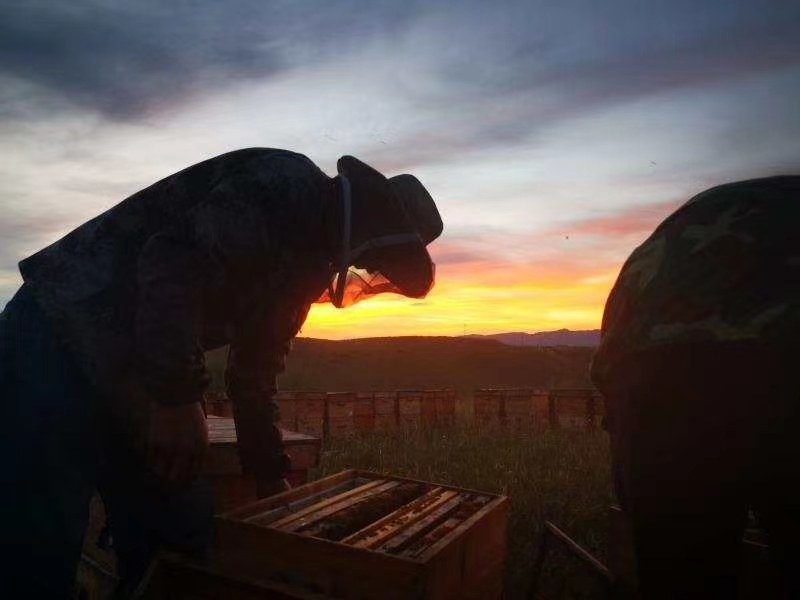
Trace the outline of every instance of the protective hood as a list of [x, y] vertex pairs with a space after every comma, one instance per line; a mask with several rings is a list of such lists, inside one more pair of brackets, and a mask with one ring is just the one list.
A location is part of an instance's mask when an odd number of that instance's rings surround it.
[[342, 209], [341, 249], [335, 263], [329, 288], [319, 301], [332, 303], [339, 308], [349, 306], [366, 298], [381, 293], [396, 293], [415, 298], [425, 297], [433, 285], [435, 280], [435, 267], [425, 246], [442, 233], [443, 225], [434, 202], [422, 184], [413, 175], [401, 175], [388, 179], [371, 167], [351, 156], [344, 156], [338, 162], [338, 187]]

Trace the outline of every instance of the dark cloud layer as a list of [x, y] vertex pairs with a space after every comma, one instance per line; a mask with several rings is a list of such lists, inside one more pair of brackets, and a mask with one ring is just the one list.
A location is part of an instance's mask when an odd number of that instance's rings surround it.
[[94, 109], [112, 118], [131, 118], [161, 110], [234, 80], [262, 78], [304, 62], [317, 61], [357, 38], [389, 34], [404, 22], [396, 3], [372, 2], [358, 6], [352, 2], [320, 3], [246, 1], [242, 2], [106, 2], [85, 0], [73, 2], [22, 1], [0, 2], [0, 73], [36, 83], [73, 104]]
[[[168, 108], [232, 81], [267, 77], [283, 70], [333, 60], [376, 39], [384, 42], [409, 34], [419, 36], [419, 43], [410, 49], [441, 78], [439, 92], [419, 96], [420, 105], [448, 103], [461, 97], [466, 105], [483, 97], [495, 97], [558, 88], [558, 103], [542, 106], [544, 119], [549, 111], [562, 111], [673, 87], [703, 84], [715, 80], [800, 62], [800, 36], [795, 34], [800, 17], [800, 3], [791, 0], [763, 2], [736, 0], [724, 3], [670, 2], [503, 2], [394, 2], [390, 1], [294, 2], [237, 1], [123, 2], [91, 1], [58, 2], [0, 1], [0, 73], [33, 82], [65, 100], [115, 118], [132, 118]], [[513, 137], [521, 128], [499, 118], [488, 131], [473, 134]]]

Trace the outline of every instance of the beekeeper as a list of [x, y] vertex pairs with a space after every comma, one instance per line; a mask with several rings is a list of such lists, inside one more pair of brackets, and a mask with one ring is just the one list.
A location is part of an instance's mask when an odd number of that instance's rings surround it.
[[256, 477], [260, 496], [284, 490], [288, 462], [276, 424], [276, 376], [313, 302], [323, 299], [341, 308], [378, 293], [393, 292], [416, 298], [425, 296], [434, 284], [434, 265], [425, 246], [440, 235], [444, 226], [432, 198], [415, 176], [404, 174], [389, 178], [350, 155], [338, 159], [338, 175], [330, 178], [305, 156], [284, 150], [256, 148], [230, 152], [186, 168], [133, 195], [20, 263], [23, 284], [0, 317], [6, 468], [3, 514], [14, 516], [3, 540], [12, 550], [4, 561], [10, 577], [0, 580], [0, 587], [20, 583], [36, 597], [62, 597], [72, 585], [93, 490], [99, 489], [105, 503], [123, 582], [136, 582], [156, 549], [164, 545], [188, 551], [201, 551], [207, 540], [212, 509], [207, 484], [197, 476], [208, 439], [201, 399], [210, 379], [204, 365], [204, 351], [230, 345], [225, 381], [233, 406], [243, 469]]

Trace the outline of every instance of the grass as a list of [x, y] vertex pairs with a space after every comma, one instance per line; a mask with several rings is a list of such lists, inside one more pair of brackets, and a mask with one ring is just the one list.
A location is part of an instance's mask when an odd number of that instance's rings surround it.
[[[460, 425], [449, 429], [405, 430], [389, 433], [368, 433], [326, 441], [316, 477], [326, 476], [349, 468], [359, 468], [509, 495], [511, 499], [509, 530], [509, 557], [506, 576], [507, 598], [524, 598], [544, 520], [551, 520], [587, 549], [603, 560], [605, 555], [605, 521], [608, 507], [612, 500], [608, 442], [606, 433], [550, 430], [530, 435], [515, 435], [504, 431]], [[572, 568], [567, 559], [554, 557], [555, 561], [548, 561], [549, 573], [556, 579]]]

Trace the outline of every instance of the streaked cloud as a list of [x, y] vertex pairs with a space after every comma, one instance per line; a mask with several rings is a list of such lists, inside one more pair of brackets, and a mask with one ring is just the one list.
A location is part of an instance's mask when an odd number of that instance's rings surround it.
[[118, 3], [98, 0], [60, 3], [0, 1], [0, 190], [0, 305], [19, 283], [15, 262], [151, 182], [209, 156], [239, 147], [272, 146], [302, 151], [332, 175], [338, 155], [354, 154], [388, 173], [414, 171], [438, 201], [447, 229], [431, 249], [439, 264], [437, 288], [422, 304], [394, 298], [380, 298], [346, 312], [315, 307], [306, 332], [341, 337], [382, 333], [486, 331], [596, 326], [604, 297], [625, 257], [669, 211], [693, 194], [719, 182], [800, 170], [800, 36], [796, 35], [800, 4], [790, 1], [705, 3], [674, 0], [670, 2], [429, 2], [352, 1], [335, 2]]

